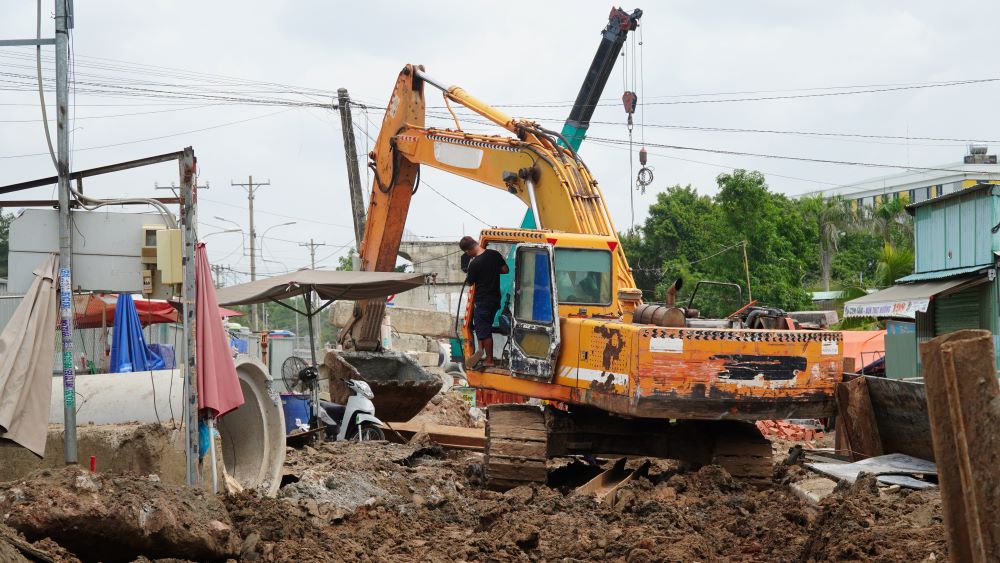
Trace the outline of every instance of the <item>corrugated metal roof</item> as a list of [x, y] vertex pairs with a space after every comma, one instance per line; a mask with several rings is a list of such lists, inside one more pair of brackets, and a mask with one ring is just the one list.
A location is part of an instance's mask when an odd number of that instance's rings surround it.
[[931, 204], [938, 204], [945, 201], [975, 192], [979, 190], [996, 187], [996, 184], [978, 184], [946, 194], [923, 201], [910, 204], [905, 208], [909, 214], [913, 215], [916, 208]]
[[968, 267], [917, 273], [911, 274], [895, 281], [898, 283], [909, 283], [926, 281], [944, 279], [978, 273], [986, 271], [990, 267], [979, 265]]

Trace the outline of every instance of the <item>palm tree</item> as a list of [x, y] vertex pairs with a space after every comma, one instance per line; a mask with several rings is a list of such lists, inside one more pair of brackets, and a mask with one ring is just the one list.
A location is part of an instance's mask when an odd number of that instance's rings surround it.
[[843, 199], [838, 196], [827, 198], [821, 194], [803, 199], [804, 214], [816, 223], [818, 230], [818, 247], [820, 260], [821, 280], [824, 291], [830, 291], [832, 261], [835, 254], [838, 250], [839, 239], [849, 224], [850, 214]]
[[906, 200], [899, 198], [890, 198], [882, 201], [870, 209], [868, 214], [869, 228], [874, 234], [878, 234], [887, 243], [891, 243], [894, 230], [900, 232], [903, 236], [908, 238], [912, 233], [912, 224], [906, 211]]
[[912, 250], [908, 249], [901, 249], [894, 247], [891, 243], [886, 242], [880, 255], [879, 260], [876, 266], [876, 282], [879, 287], [887, 287], [893, 285], [896, 280], [913, 272], [914, 262], [914, 254]]

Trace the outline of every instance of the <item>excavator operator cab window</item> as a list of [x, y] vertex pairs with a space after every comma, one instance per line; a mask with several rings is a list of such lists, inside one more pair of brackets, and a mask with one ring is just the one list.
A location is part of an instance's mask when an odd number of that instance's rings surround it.
[[556, 283], [560, 303], [565, 304], [598, 305], [610, 305], [612, 301], [612, 255], [609, 251], [596, 249], [555, 248]]

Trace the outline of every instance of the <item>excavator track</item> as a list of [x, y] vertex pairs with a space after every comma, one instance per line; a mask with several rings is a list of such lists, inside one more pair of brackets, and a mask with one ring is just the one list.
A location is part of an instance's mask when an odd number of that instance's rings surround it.
[[531, 483], [545, 483], [547, 479], [546, 461], [547, 457], [547, 433], [544, 413], [540, 408], [530, 405], [490, 405], [487, 410], [486, 437], [484, 462], [487, 487], [496, 490], [504, 490]]
[[771, 483], [773, 474], [773, 458], [771, 442], [764, 437], [754, 424], [740, 422], [716, 431], [712, 456], [712, 463], [723, 467], [734, 477], [756, 486], [765, 486]]

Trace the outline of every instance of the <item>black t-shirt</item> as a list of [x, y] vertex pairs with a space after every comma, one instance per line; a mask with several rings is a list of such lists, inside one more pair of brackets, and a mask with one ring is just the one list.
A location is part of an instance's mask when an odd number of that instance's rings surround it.
[[466, 282], [471, 285], [475, 285], [474, 303], [500, 303], [500, 287], [499, 278], [502, 266], [506, 263], [503, 257], [497, 250], [486, 249], [483, 253], [473, 258], [469, 264]]

